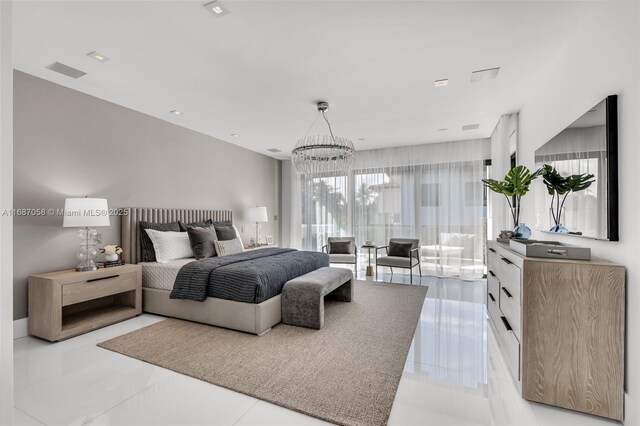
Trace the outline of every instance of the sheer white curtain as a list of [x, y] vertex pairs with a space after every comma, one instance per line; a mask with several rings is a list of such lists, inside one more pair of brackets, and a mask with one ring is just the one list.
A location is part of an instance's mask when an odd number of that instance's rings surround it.
[[292, 199], [292, 218], [298, 217], [297, 222], [292, 221], [292, 241], [298, 231], [302, 249], [319, 250], [329, 236], [355, 236], [358, 246], [369, 240], [383, 246], [393, 237], [420, 238], [423, 273], [474, 278], [483, 274], [486, 209], [485, 192], [481, 180], [485, 175], [485, 159], [489, 158], [490, 143], [488, 139], [473, 140], [364, 151], [358, 151], [354, 168], [347, 176], [333, 176], [313, 177], [292, 173], [292, 188], [295, 193]]
[[301, 249], [305, 248], [302, 244], [302, 181], [302, 177], [290, 161], [286, 169], [289, 173], [290, 187], [290, 201], [291, 205], [290, 211], [289, 234], [289, 238], [290, 240], [288, 246], [292, 248]]
[[327, 237], [344, 236], [349, 235], [348, 212], [349, 201], [348, 176], [331, 176], [313, 177], [303, 176], [300, 181], [301, 195], [301, 242], [303, 249], [319, 251], [327, 242]]
[[484, 270], [484, 255], [486, 220], [486, 192], [481, 181], [486, 175], [485, 159], [489, 157], [490, 143], [488, 139], [482, 139], [358, 152], [354, 169], [355, 192], [354, 215], [354, 229], [358, 244], [370, 239], [380, 245], [386, 244], [391, 237], [420, 238], [422, 273], [470, 278], [482, 277]]

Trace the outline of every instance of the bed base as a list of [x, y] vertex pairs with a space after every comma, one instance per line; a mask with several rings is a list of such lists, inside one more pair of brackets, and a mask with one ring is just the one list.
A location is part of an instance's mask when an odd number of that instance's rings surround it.
[[[155, 314], [198, 322], [260, 335], [266, 332], [281, 321], [281, 296], [279, 295], [259, 304], [252, 304], [216, 298], [208, 298], [202, 302], [169, 298], [170, 291], [166, 290], [143, 287], [143, 311]], [[181, 221], [187, 223], [211, 219], [215, 221], [221, 221], [232, 220], [233, 216], [231, 210], [185, 209], [151, 208], [125, 208], [121, 217], [121, 246], [123, 250], [122, 258], [127, 263], [136, 264], [142, 260], [139, 238], [139, 221], [147, 221], [159, 223]]]
[[182, 299], [169, 299], [170, 291], [166, 290], [150, 288], [143, 288], [143, 311], [150, 313], [192, 321], [245, 332], [260, 335], [264, 334], [281, 321], [281, 295], [278, 295], [258, 304], [254, 304], [209, 297], [202, 302]]

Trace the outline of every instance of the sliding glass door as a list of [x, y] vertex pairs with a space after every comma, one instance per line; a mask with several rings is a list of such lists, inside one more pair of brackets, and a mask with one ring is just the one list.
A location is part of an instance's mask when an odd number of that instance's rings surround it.
[[407, 174], [382, 170], [369, 170], [354, 173], [355, 187], [354, 218], [355, 236], [359, 244], [367, 241], [371, 241], [379, 245], [385, 245], [391, 237], [401, 237], [412, 238], [415, 233], [415, 223], [413, 207], [413, 191], [412, 187], [413, 177]]
[[469, 278], [481, 277], [484, 273], [484, 254], [486, 219], [486, 191], [481, 181], [485, 173], [485, 165], [481, 162], [466, 162], [421, 166], [417, 195], [420, 199], [415, 201], [420, 210], [416, 220], [419, 224], [423, 270], [437, 275], [458, 276]]
[[428, 274], [442, 276], [460, 276], [464, 278], [476, 278], [484, 275], [484, 248], [486, 237], [486, 191], [481, 181], [487, 171], [483, 160], [453, 163], [428, 164], [355, 170], [346, 176], [331, 176], [311, 178], [300, 177], [302, 202], [302, 247], [308, 250], [320, 250], [330, 236], [355, 236], [358, 246], [369, 240], [380, 246], [387, 244], [390, 238], [419, 238], [422, 269]]
[[303, 175], [301, 184], [302, 192], [302, 247], [307, 250], [320, 251], [329, 236], [344, 236], [348, 234], [348, 217], [347, 210], [349, 193], [347, 189], [347, 176], [339, 176], [325, 177], [306, 179]]

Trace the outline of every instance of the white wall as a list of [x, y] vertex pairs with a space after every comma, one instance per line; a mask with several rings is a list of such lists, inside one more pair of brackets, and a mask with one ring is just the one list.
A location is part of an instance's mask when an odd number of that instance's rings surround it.
[[[12, 1], [0, 1], [0, 210], [11, 209], [13, 202], [13, 86], [12, 7]], [[0, 424], [9, 425], [13, 423], [13, 311], [12, 300], [13, 296], [12, 237], [12, 217], [2, 215], [0, 225]]]
[[[502, 180], [510, 169], [510, 156], [516, 149], [518, 130], [518, 113], [501, 116], [491, 136], [491, 158], [492, 164], [490, 170], [490, 178], [498, 180]], [[501, 230], [510, 230], [514, 228], [513, 220], [504, 195], [499, 194], [489, 191], [490, 203], [490, 208], [488, 214], [488, 235], [497, 236]]]
[[[640, 2], [599, 2], [593, 4], [582, 25], [578, 27], [565, 45], [565, 51], [549, 70], [547, 75], [540, 75], [539, 86], [532, 89], [533, 95], [524, 105], [520, 113], [518, 151], [519, 162], [534, 168], [534, 151], [594, 105], [610, 94], [618, 94], [619, 124], [620, 242], [608, 242], [558, 235], [553, 237], [567, 243], [590, 246], [593, 254], [625, 265], [627, 269], [627, 285], [626, 424], [640, 424], [640, 306], [640, 192], [638, 186], [638, 173], [640, 162]], [[534, 196], [532, 191], [523, 201], [523, 221], [529, 224], [535, 223]], [[533, 238], [550, 238], [549, 234], [534, 232]]]

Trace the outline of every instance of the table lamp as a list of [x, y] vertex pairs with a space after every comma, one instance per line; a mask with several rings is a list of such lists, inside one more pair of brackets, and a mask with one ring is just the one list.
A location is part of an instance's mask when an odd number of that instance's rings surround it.
[[256, 206], [257, 207], [252, 207], [248, 209], [247, 217], [248, 221], [256, 223], [256, 234], [255, 245], [258, 246], [259, 244], [259, 224], [262, 223], [268, 222], [268, 215], [266, 207], [262, 207]]
[[105, 226], [110, 226], [107, 200], [102, 198], [69, 198], [65, 199], [63, 227], [79, 227], [78, 235], [82, 241], [80, 244], [80, 250], [77, 256], [81, 263], [76, 267], [76, 271], [92, 271], [97, 269], [94, 260], [97, 255], [97, 231], [92, 227]]

